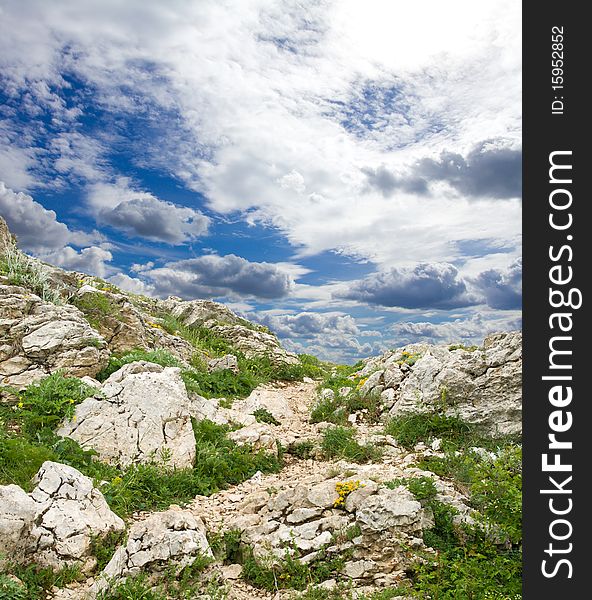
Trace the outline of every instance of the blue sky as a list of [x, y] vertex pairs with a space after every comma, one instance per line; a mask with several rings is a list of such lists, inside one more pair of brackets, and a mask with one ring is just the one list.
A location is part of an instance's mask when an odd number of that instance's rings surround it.
[[96, 273], [127, 290], [164, 297], [213, 298], [276, 331], [288, 349], [347, 362], [411, 341], [479, 341], [489, 332], [521, 327], [521, 31], [519, 3], [507, 1], [471, 2], [309, 1], [88, 1], [84, 3], [0, 0], [0, 211], [26, 251], [67, 269]]

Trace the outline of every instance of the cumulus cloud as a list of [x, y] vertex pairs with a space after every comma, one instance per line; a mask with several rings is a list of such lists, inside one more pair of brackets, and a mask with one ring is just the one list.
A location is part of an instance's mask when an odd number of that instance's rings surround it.
[[6, 221], [12, 233], [16, 235], [21, 248], [27, 251], [35, 253], [43, 253], [62, 248], [68, 244], [85, 245], [96, 241], [102, 237], [97, 234], [87, 234], [83, 232], [70, 230], [67, 225], [57, 220], [57, 216], [54, 211], [46, 209], [29, 195], [21, 192], [16, 193], [0, 181], [0, 214]]
[[122, 178], [115, 184], [96, 183], [90, 187], [88, 201], [97, 221], [111, 226], [122, 231], [131, 236], [172, 244], [179, 244], [193, 240], [207, 233], [210, 219], [202, 213], [191, 208], [178, 206], [155, 197], [149, 193], [134, 190], [126, 178]]
[[386, 307], [447, 309], [471, 305], [476, 303], [476, 299], [468, 295], [465, 283], [459, 276], [458, 270], [452, 265], [444, 263], [432, 264], [423, 263], [411, 268], [393, 268], [388, 271], [375, 273], [348, 285], [348, 289], [336, 293], [342, 298]]
[[142, 277], [150, 280], [159, 296], [176, 295], [189, 299], [231, 296], [247, 297], [251, 296], [262, 299], [272, 299], [284, 297], [289, 293], [293, 285], [293, 280], [289, 274], [272, 263], [252, 262], [238, 256], [230, 254], [225, 256], [209, 255], [167, 263], [164, 267], [140, 270]]
[[108, 278], [108, 281], [125, 291], [137, 294], [151, 296], [155, 294], [154, 286], [147, 283], [137, 278], [131, 277], [124, 273], [117, 273]]
[[270, 314], [249, 314], [249, 317], [268, 327], [280, 337], [309, 338], [324, 334], [342, 334], [359, 335], [360, 331], [353, 317], [342, 313], [301, 312], [297, 314], [286, 314], [282, 315]]
[[68, 270], [91, 274], [100, 277], [104, 277], [114, 270], [105, 263], [112, 261], [113, 257], [110, 251], [100, 247], [94, 246], [87, 247], [77, 251], [71, 247], [67, 246], [59, 250], [51, 253], [41, 255], [42, 259], [50, 263]]
[[452, 343], [459, 342], [480, 343], [486, 335], [494, 332], [520, 330], [522, 324], [520, 315], [516, 312], [510, 315], [502, 314], [477, 314], [462, 318], [441, 322], [420, 321], [416, 322], [397, 322], [389, 327], [389, 332], [395, 336], [389, 341], [392, 347], [418, 342], [439, 343]]
[[521, 309], [522, 297], [522, 259], [518, 258], [506, 269], [490, 269], [480, 273], [477, 277], [470, 280], [472, 284], [484, 297], [486, 302], [491, 308], [504, 310], [517, 309]]
[[416, 174], [428, 181], [444, 181], [461, 193], [473, 197], [514, 198], [521, 196], [522, 188], [522, 155], [521, 150], [505, 147], [494, 140], [488, 140], [480, 143], [473, 148], [465, 158], [461, 154], [447, 151], [441, 153], [439, 159], [423, 159], [418, 162], [415, 169]]
[[475, 145], [465, 157], [455, 152], [443, 151], [437, 159], [425, 158], [418, 161], [409, 169], [401, 174], [396, 174], [383, 165], [374, 169], [366, 167], [361, 170], [366, 175], [369, 186], [380, 191], [386, 197], [391, 196], [396, 190], [423, 195], [429, 193], [431, 183], [444, 182], [463, 195], [473, 198], [491, 198], [504, 199], [521, 197], [522, 188], [522, 154], [520, 149], [505, 146], [502, 140], [487, 140]]

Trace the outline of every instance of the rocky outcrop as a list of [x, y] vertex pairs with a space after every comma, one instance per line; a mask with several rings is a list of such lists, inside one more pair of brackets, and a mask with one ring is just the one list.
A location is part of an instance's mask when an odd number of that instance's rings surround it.
[[229, 370], [236, 374], [239, 372], [238, 361], [237, 357], [231, 354], [227, 354], [219, 358], [215, 358], [208, 360], [207, 365], [208, 372], [215, 372], [223, 370]]
[[111, 531], [124, 530], [124, 522], [110, 510], [101, 492], [93, 486], [93, 481], [70, 466], [47, 461], [42, 466], [34, 479], [36, 486], [30, 494], [26, 494], [20, 487], [13, 485], [0, 487], [0, 545], [10, 561], [20, 562], [33, 557], [36, 564], [58, 570], [67, 565], [80, 565], [83, 571], [91, 569], [96, 561], [91, 555], [91, 541], [93, 537], [102, 536]]
[[232, 346], [249, 358], [258, 357], [268, 357], [275, 365], [286, 364], [296, 364], [300, 361], [295, 354], [288, 352], [281, 346], [277, 337], [264, 328], [252, 324], [233, 313], [228, 307], [215, 302], [204, 300], [183, 301], [177, 298], [170, 297], [160, 305], [187, 326], [201, 326], [211, 330], [225, 340]]
[[94, 376], [106, 365], [109, 355], [105, 341], [99, 333], [91, 327], [82, 314], [76, 307], [68, 305], [56, 305], [43, 300], [22, 287], [11, 285], [0, 285], [0, 375], [2, 383], [18, 387], [25, 386], [58, 370], [62, 370], [65, 374], [80, 377], [87, 375]]
[[153, 514], [145, 520], [133, 524], [129, 531], [126, 544], [117, 549], [114, 555], [90, 591], [88, 597], [94, 597], [114, 582], [139, 573], [159, 571], [175, 566], [180, 569], [193, 563], [198, 556], [213, 557], [206, 535], [206, 529], [201, 519], [190, 512], [176, 507], [172, 507], [167, 511]]
[[195, 348], [187, 341], [164, 330], [158, 322], [149, 314], [136, 307], [125, 294], [100, 289], [85, 283], [77, 292], [73, 301], [84, 313], [106, 340], [110, 350], [114, 353], [119, 354], [138, 349], [150, 350], [158, 348], [166, 350], [182, 361], [188, 363], [196, 352]]
[[441, 412], [448, 415], [456, 415], [467, 422], [479, 425], [490, 434], [516, 434], [521, 432], [522, 387], [522, 335], [517, 332], [495, 334], [486, 338], [482, 348], [447, 347], [424, 344], [415, 344], [386, 353], [379, 357], [368, 359], [364, 367], [357, 375], [367, 378], [360, 389], [360, 393], [380, 395], [384, 406], [391, 416], [419, 412]]
[[85, 400], [76, 407], [74, 418], [58, 430], [59, 435], [75, 439], [82, 447], [95, 449], [101, 460], [124, 467], [137, 463], [166, 460], [169, 466], [182, 468], [192, 466], [195, 459], [195, 440], [191, 423], [191, 406], [179, 369], [175, 367], [163, 367], [157, 364], [140, 361], [125, 365], [109, 377], [96, 395]]
[[367, 478], [341, 480], [335, 477], [312, 484], [292, 484], [273, 494], [260, 491], [246, 497], [241, 504], [243, 514], [230, 525], [242, 530], [241, 542], [252, 550], [255, 557], [264, 561], [272, 557], [281, 560], [288, 553], [297, 555], [303, 563], [312, 563], [318, 559], [346, 554], [348, 558], [343, 569], [343, 574], [355, 580], [385, 583], [393, 582], [401, 571], [409, 567], [413, 559], [407, 549], [424, 547], [421, 538], [423, 530], [433, 525], [431, 513], [422, 506], [404, 486], [391, 490]]
[[119, 531], [125, 528], [123, 521], [111, 511], [100, 491], [94, 487], [91, 479], [83, 475], [73, 468], [59, 463], [45, 462], [33, 481], [37, 484], [31, 495], [36, 504], [36, 512], [31, 537], [33, 542], [31, 551], [35, 553], [35, 561], [40, 565], [58, 569], [68, 564], [81, 563], [83, 568], [94, 567], [94, 560], [90, 555], [91, 537], [104, 535], [111, 531]]

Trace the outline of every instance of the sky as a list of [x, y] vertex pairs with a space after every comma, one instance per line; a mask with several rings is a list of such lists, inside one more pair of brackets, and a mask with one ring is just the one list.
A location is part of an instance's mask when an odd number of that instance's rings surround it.
[[488, 333], [521, 328], [521, 6], [515, 1], [277, 0], [84, 0], [0, 0], [0, 210], [24, 251], [63, 268], [98, 275], [126, 290], [160, 297], [205, 298], [223, 302], [242, 316], [272, 328], [287, 349], [347, 363], [415, 341], [480, 343]]

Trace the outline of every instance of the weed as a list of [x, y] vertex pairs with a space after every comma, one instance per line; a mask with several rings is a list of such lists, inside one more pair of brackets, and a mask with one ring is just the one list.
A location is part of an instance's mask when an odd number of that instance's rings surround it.
[[467, 346], [463, 344], [456, 344], [454, 345], [450, 345], [448, 348], [449, 351], [459, 350], [460, 349], [469, 352], [473, 352], [478, 350], [479, 346], [475, 345]]
[[242, 577], [254, 586], [273, 591], [280, 589], [290, 588], [298, 590], [304, 590], [310, 585], [318, 584], [327, 579], [337, 576], [345, 563], [343, 556], [329, 558], [323, 550], [320, 551], [319, 556], [315, 561], [306, 564], [299, 561], [299, 552], [294, 549], [292, 555], [287, 549], [283, 559], [279, 560], [270, 558], [268, 560], [256, 559], [250, 551], [246, 556], [243, 563]]
[[263, 423], [272, 424], [278, 426], [281, 424], [273, 415], [270, 411], [264, 408], [257, 408], [253, 413], [257, 421]]
[[355, 430], [346, 427], [334, 426], [326, 429], [323, 435], [322, 444], [322, 451], [327, 458], [337, 458], [350, 460], [361, 463], [367, 462], [378, 459], [381, 455], [380, 449], [370, 444], [364, 445], [360, 445], [355, 438]]
[[[83, 576], [79, 565], [67, 566], [59, 570], [55, 571], [48, 567], [40, 567], [36, 565], [29, 565], [25, 566], [17, 564], [5, 565], [6, 572], [0, 574], [0, 599], [20, 600], [22, 598], [29, 600], [38, 600], [45, 599], [49, 590], [53, 587], [61, 588], [75, 581], [82, 580]], [[6, 582], [10, 579], [7, 577], [8, 573], [18, 578], [22, 583], [22, 585], [11, 586]], [[9, 590], [15, 590], [16, 596], [7, 595], [3, 595], [3, 583]], [[24, 591], [24, 596], [19, 594]], [[11, 583], [16, 583], [13, 579]]]
[[125, 539], [125, 532], [121, 531], [110, 531], [104, 536], [91, 536], [90, 552], [96, 559], [97, 563], [94, 570], [95, 572], [100, 573], [109, 562], [113, 556], [117, 547], [124, 543]]
[[364, 487], [364, 484], [361, 484], [360, 481], [346, 481], [344, 482], [337, 482], [335, 486], [338, 497], [334, 502], [333, 505], [334, 508], [341, 508], [345, 507], [345, 503], [347, 498], [349, 494], [361, 487]]
[[242, 532], [237, 529], [232, 529], [222, 532], [213, 533], [208, 536], [208, 540], [211, 548], [216, 558], [226, 564], [230, 564], [239, 562], [240, 554], [240, 547]]
[[57, 372], [36, 383], [29, 385], [24, 392], [19, 392], [14, 419], [19, 425], [23, 433], [29, 437], [33, 437], [41, 433], [45, 429], [52, 429], [65, 419], [71, 419], [74, 413], [75, 406], [96, 392], [95, 390], [78, 379], [73, 377], [65, 377], [61, 372]]
[[390, 420], [385, 427], [385, 433], [392, 436], [402, 445], [407, 448], [412, 448], [420, 441], [428, 441], [433, 438], [438, 437], [446, 440], [458, 442], [466, 439], [469, 435], [474, 433], [474, 428], [457, 417], [426, 413], [419, 413], [399, 416]]
[[435, 498], [437, 491], [434, 481], [430, 476], [421, 476], [417, 477], [396, 479], [385, 483], [385, 485], [391, 489], [395, 489], [401, 485], [405, 485], [416, 498], [416, 499], [424, 503]]
[[296, 457], [302, 459], [308, 459], [313, 457], [314, 450], [315, 446], [312, 441], [305, 441], [301, 442], [297, 442], [292, 444], [288, 447], [287, 452]]

